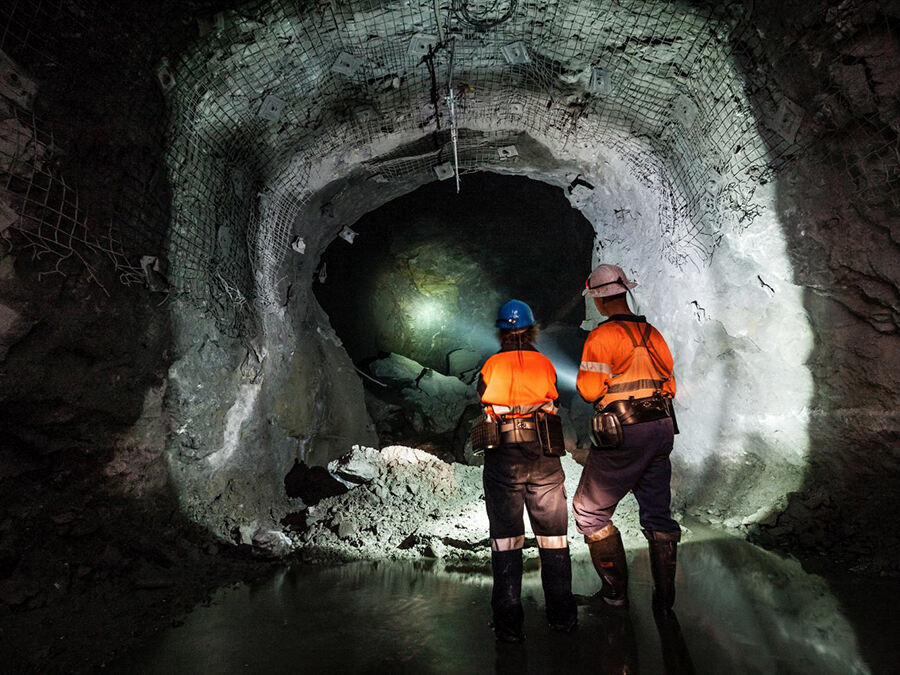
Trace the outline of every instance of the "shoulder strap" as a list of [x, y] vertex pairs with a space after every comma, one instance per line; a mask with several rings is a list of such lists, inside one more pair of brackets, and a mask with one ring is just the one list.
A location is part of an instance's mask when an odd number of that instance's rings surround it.
[[650, 337], [653, 329], [651, 324], [647, 321], [645, 330], [638, 329], [638, 334], [641, 338], [640, 343], [624, 322], [618, 322], [628, 336], [632, 343], [634, 348], [643, 347], [645, 348], [650, 358], [651, 364], [663, 381], [667, 381], [669, 377], [665, 375], [665, 369], [660, 358], [655, 352], [650, 341]]
[[623, 329], [628, 336], [632, 343], [634, 348], [636, 348], [640, 345], [630, 329], [625, 322], [617, 322], [619, 326]]
[[648, 322], [646, 333], [644, 337], [644, 344], [653, 366], [657, 371], [658, 375], [665, 381], [669, 379], [669, 377], [665, 375], [665, 368], [662, 360], [656, 352], [650, 341], [650, 336], [652, 332], [652, 327]]

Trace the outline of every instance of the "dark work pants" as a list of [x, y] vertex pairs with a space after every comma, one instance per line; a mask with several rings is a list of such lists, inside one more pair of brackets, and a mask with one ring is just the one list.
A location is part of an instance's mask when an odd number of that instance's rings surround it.
[[673, 424], [670, 418], [623, 427], [623, 445], [613, 450], [591, 449], [573, 500], [573, 509], [578, 531], [585, 535], [593, 534], [608, 525], [619, 502], [629, 491], [633, 491], [638, 503], [641, 527], [647, 530], [675, 533], [681, 529], [671, 516], [671, 466], [669, 457], [673, 446]]
[[[567, 532], [568, 516], [563, 472], [559, 457], [545, 457], [536, 444], [518, 445], [504, 445], [486, 452], [483, 474], [483, 484], [492, 542], [517, 538], [524, 536], [523, 508], [527, 509], [532, 528], [541, 546], [544, 539], [547, 548], [564, 548], [549, 537], [564, 537]], [[503, 545], [510, 548], [522, 548], [521, 544], [507, 542]]]

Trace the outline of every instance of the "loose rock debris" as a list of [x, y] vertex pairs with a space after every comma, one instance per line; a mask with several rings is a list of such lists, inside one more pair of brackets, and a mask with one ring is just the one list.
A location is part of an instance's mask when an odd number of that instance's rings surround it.
[[[432, 558], [487, 562], [490, 557], [488, 524], [483, 495], [481, 467], [446, 462], [422, 450], [403, 446], [390, 446], [381, 450], [355, 446], [352, 452], [328, 465], [329, 473], [349, 487], [347, 493], [323, 499], [303, 512], [304, 518], [293, 517], [290, 536], [303, 559], [311, 562], [340, 560]], [[623, 501], [616, 513], [616, 522], [627, 542], [635, 544], [643, 540], [637, 520], [637, 504], [630, 497]], [[568, 498], [574, 494], [582, 469], [570, 456], [562, 457]], [[570, 517], [569, 541], [579, 542], [580, 538]], [[526, 548], [535, 549], [526, 517]]]

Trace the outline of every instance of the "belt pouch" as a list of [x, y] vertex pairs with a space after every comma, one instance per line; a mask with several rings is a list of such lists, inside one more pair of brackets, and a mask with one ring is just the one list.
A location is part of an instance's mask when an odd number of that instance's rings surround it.
[[610, 450], [620, 447], [623, 439], [623, 435], [622, 426], [618, 418], [614, 413], [599, 411], [594, 414], [592, 420], [591, 437], [595, 447], [601, 450]]
[[680, 434], [679, 429], [674, 407], [674, 403], [672, 399], [667, 398], [666, 403], [668, 411], [673, 423], [673, 430], [675, 435]]
[[559, 457], [566, 455], [565, 446], [565, 442], [561, 419], [558, 415], [546, 413], [542, 414], [535, 414], [535, 420], [544, 456]]
[[499, 447], [501, 441], [500, 437], [499, 424], [485, 416], [474, 425], [470, 432], [470, 440], [472, 444], [473, 451], [477, 453], [482, 453], [486, 450], [491, 450]]

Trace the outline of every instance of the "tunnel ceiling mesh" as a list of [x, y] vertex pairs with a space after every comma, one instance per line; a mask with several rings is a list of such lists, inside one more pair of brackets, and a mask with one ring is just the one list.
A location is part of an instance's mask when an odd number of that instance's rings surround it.
[[[603, 146], [617, 152], [640, 182], [664, 196], [655, 231], [666, 243], [666, 254], [674, 265], [703, 264], [711, 255], [722, 232], [746, 229], [757, 215], [753, 191], [834, 129], [801, 129], [805, 109], [780, 94], [745, 4], [656, 3], [640, 1], [459, 0], [386, 2], [379, 0], [334, 0], [312, 4], [268, 0], [200, 19], [200, 37], [194, 48], [160, 65], [157, 74], [172, 112], [168, 160], [173, 199], [166, 251], [135, 250], [136, 239], [87, 221], [75, 194], [44, 159], [55, 147], [38, 121], [16, 109], [3, 123], [0, 170], [15, 213], [1, 216], [33, 246], [95, 246], [134, 279], [139, 271], [133, 256], [146, 253], [168, 257], [170, 281], [176, 289], [206, 304], [236, 333], [255, 306], [271, 301], [265, 286], [281, 273], [300, 209], [330, 176], [322, 173], [331, 159], [354, 157], [371, 179], [390, 182], [414, 175], [434, 175], [453, 162], [448, 92], [454, 96], [460, 172], [508, 166], [519, 161], [511, 148], [523, 131], [560, 149]], [[866, 150], [884, 158], [880, 175], [859, 175], [860, 156], [845, 143], [835, 145], [830, 161], [846, 173], [847, 198], [899, 181], [898, 158], [885, 124], [875, 115], [868, 121]], [[28, 63], [25, 52], [52, 50], [28, 31], [29, 17], [57, 4], [21, 0], [0, 12], [4, 28], [2, 48]], [[405, 139], [399, 151], [385, 145], [397, 138]], [[385, 151], [376, 158], [365, 150], [376, 146]]]
[[[501, 153], [521, 130], [549, 139], [558, 147], [602, 141], [619, 153], [642, 182], [667, 196], [670, 207], [662, 212], [657, 227], [673, 263], [704, 262], [712, 253], [720, 229], [752, 222], [752, 183], [737, 190], [735, 177], [751, 170], [758, 183], [794, 152], [796, 108], [766, 91], [765, 106], [784, 109], [782, 126], [766, 131], [761, 143], [743, 81], [729, 71], [737, 44], [746, 60], [756, 60], [752, 45], [739, 42], [746, 31], [740, 13], [727, 14], [666, 3], [468, 3], [458, 0], [435, 11], [434, 3], [332, 3], [300, 15], [294, 3], [270, 2], [245, 6], [239, 15], [218, 15], [204, 46], [173, 67], [171, 99], [178, 112], [170, 163], [192, 178], [176, 184], [172, 252], [174, 281], [196, 293], [226, 283], [244, 299], [250, 292], [249, 268], [264, 278], [275, 276], [289, 244], [296, 214], [317, 183], [310, 175], [321, 161], [407, 131], [423, 136], [420, 149], [364, 163], [378, 179], [390, 181], [415, 173], [429, 173], [451, 160], [448, 82], [458, 100], [457, 127], [494, 129], [486, 133], [459, 133], [459, 158], [462, 172], [517, 160]], [[249, 221], [249, 261], [240, 237]]]

